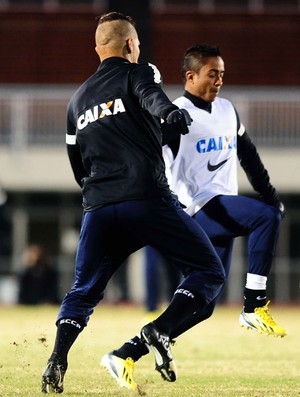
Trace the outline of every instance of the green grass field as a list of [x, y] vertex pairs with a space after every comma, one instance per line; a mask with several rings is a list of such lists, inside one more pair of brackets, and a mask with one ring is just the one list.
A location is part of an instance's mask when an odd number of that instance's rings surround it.
[[[238, 322], [240, 307], [219, 306], [210, 320], [199, 325], [178, 339], [172, 350], [178, 369], [178, 380], [173, 383], [164, 382], [154, 368], [154, 360], [151, 354], [136, 363], [135, 378], [148, 396], [155, 397], [242, 397], [289, 397], [300, 396], [300, 344], [299, 339], [300, 319], [298, 307], [271, 307], [272, 314], [276, 320], [287, 328], [288, 336], [281, 339], [263, 335], [240, 328]], [[58, 307], [0, 307], [0, 397], [33, 397], [43, 395], [40, 391], [41, 373], [52, 350], [55, 332], [54, 323]], [[118, 347], [139, 330], [144, 321], [144, 311], [142, 307], [102, 305], [98, 307], [91, 319], [89, 325], [78, 338], [69, 355], [69, 368], [65, 378], [65, 390], [64, 395], [72, 397], [86, 396], [91, 397], [136, 396], [137, 392], [120, 388], [114, 380], [99, 367], [99, 361], [102, 355]]]

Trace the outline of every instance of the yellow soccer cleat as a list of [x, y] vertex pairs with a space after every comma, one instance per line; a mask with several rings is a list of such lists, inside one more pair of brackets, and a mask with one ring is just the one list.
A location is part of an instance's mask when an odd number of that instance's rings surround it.
[[101, 360], [101, 366], [108, 371], [109, 374], [118, 382], [120, 386], [129, 389], [137, 389], [138, 387], [137, 383], [133, 379], [134, 367], [134, 363], [133, 359], [129, 357], [125, 359], [120, 358], [116, 356], [111, 353], [107, 353]]
[[284, 337], [286, 334], [286, 330], [276, 323], [272, 317], [269, 310], [268, 306], [270, 302], [269, 300], [266, 305], [262, 307], [256, 307], [253, 313], [246, 313], [243, 311], [240, 315], [239, 320], [241, 327], [246, 327], [246, 328], [255, 330], [262, 334], [271, 335], [278, 337]]

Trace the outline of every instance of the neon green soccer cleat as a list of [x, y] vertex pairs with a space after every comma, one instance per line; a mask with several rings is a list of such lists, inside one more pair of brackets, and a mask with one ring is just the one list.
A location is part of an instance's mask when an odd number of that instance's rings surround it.
[[137, 383], [133, 379], [134, 367], [134, 363], [133, 359], [129, 357], [125, 360], [116, 356], [111, 353], [107, 353], [101, 360], [101, 366], [118, 382], [120, 386], [129, 389], [137, 389], [138, 387]]
[[262, 307], [255, 308], [254, 313], [246, 313], [243, 311], [240, 315], [239, 320], [241, 327], [246, 327], [246, 328], [255, 330], [262, 334], [268, 335], [272, 335], [276, 337], [284, 337], [286, 334], [286, 330], [276, 323], [272, 317], [269, 310], [268, 306], [270, 302], [269, 300], [266, 305]]

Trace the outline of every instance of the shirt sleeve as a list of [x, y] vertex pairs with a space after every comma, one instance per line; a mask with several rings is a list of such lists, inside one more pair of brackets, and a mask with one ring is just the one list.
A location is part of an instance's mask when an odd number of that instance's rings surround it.
[[255, 145], [251, 140], [243, 124], [240, 124], [237, 136], [237, 153], [240, 163], [246, 174], [248, 179], [252, 186], [255, 191], [258, 192], [261, 197], [266, 203], [277, 207], [277, 205], [280, 201], [280, 198], [276, 190], [270, 182], [270, 178], [268, 172], [264, 166], [259, 155]]

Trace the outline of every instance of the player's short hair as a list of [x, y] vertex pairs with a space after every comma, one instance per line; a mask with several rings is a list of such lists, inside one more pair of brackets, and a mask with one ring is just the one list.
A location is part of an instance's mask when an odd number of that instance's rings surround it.
[[221, 56], [221, 52], [219, 47], [206, 44], [198, 44], [191, 47], [186, 50], [183, 58], [182, 67], [181, 71], [184, 82], [186, 78], [186, 72], [190, 70], [191, 71], [199, 72], [201, 68], [206, 62], [208, 58], [212, 57]]
[[105, 22], [109, 22], [113, 21], [122, 20], [129, 22], [134, 28], [136, 28], [136, 24], [132, 17], [131, 17], [119, 12], [109, 12], [95, 18], [98, 20], [98, 25], [99, 25]]

